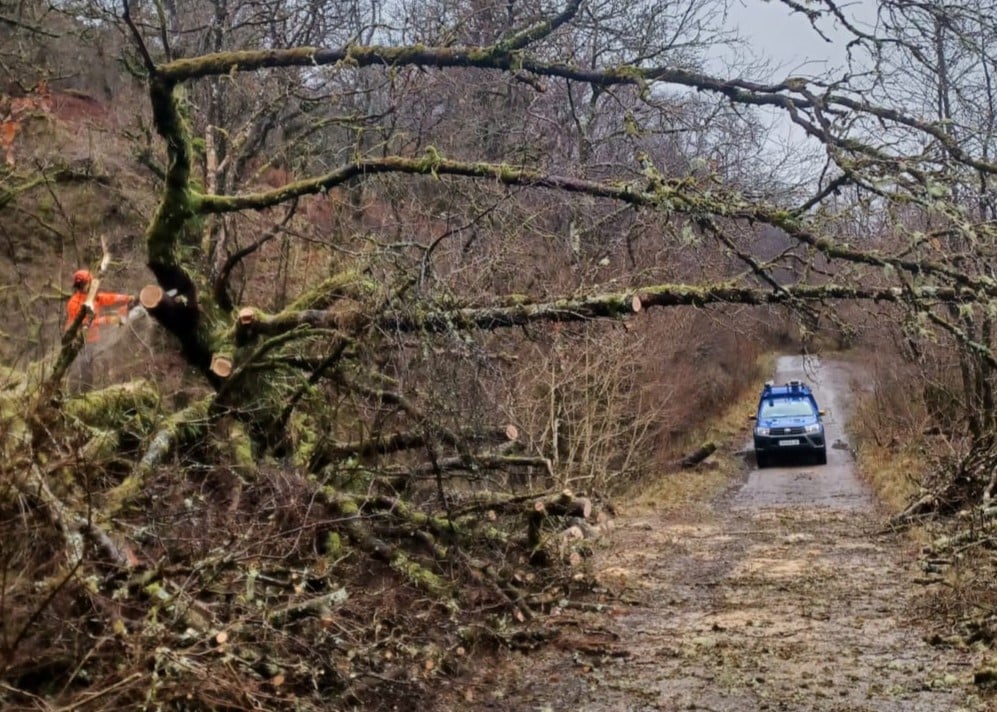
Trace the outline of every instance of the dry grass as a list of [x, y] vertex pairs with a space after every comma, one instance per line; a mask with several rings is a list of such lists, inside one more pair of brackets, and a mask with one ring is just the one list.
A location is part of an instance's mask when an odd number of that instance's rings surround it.
[[[750, 438], [748, 415], [754, 412], [758, 395], [758, 382], [749, 381], [723, 411], [685, 438], [682, 443], [687, 451], [692, 451], [704, 442], [711, 441], [717, 444], [717, 450], [709, 459], [709, 464], [705, 463], [695, 468], [684, 469], [676, 465], [665, 467], [649, 482], [645, 481], [636, 485], [627, 500], [634, 511], [654, 510], [671, 512], [686, 511], [703, 506], [724, 492], [743, 473], [745, 465], [744, 454]], [[774, 365], [774, 355], [766, 354], [756, 360], [756, 368], [759, 375], [772, 372]]]
[[655, 481], [648, 484], [628, 502], [628, 509], [634, 514], [653, 510], [667, 512], [692, 511], [704, 506], [728, 487], [734, 473], [725, 466], [721, 465], [713, 469], [677, 470], [661, 474]]
[[[860, 472], [875, 494], [878, 502], [888, 516], [898, 514], [915, 499], [921, 487], [920, 483], [925, 474], [925, 464], [918, 445], [914, 444], [901, 449], [881, 448], [869, 440], [864, 440], [856, 449], [856, 461]], [[907, 529], [906, 534], [916, 545], [925, 545], [931, 540], [931, 535], [924, 527], [915, 526]]]
[[[955, 455], [959, 443], [951, 438], [960, 428], [952, 427], [951, 398], [938, 396], [959, 391], [952, 366], [936, 357], [916, 365], [902, 359], [888, 343], [860, 352], [854, 355], [869, 367], [868, 389], [856, 403], [851, 432], [861, 473], [874, 491], [887, 516], [901, 512], [922, 493], [922, 488], [944, 474], [945, 460]], [[962, 515], [953, 518], [931, 519], [904, 529], [905, 538], [923, 552], [935, 552], [923, 558], [924, 580], [938, 582], [917, 589], [910, 615], [931, 622], [937, 644], [965, 646], [968, 640], [991, 647], [997, 638], [997, 563], [992, 554], [989, 537], [951, 549], [945, 546], [938, 550], [934, 543], [964, 532], [980, 524], [971, 516]]]
[[900, 448], [881, 448], [874, 442], [866, 439], [861, 441], [856, 450], [858, 466], [880, 501], [891, 514], [900, 512], [914, 497], [919, 489], [925, 466], [920, 446], [916, 443]]
[[924, 375], [902, 360], [893, 350], [883, 345], [877, 350], [859, 350], [849, 355], [866, 374], [850, 420], [849, 433], [854, 444], [859, 469], [889, 514], [894, 514], [903, 510], [917, 494], [930, 465], [924, 454], [931, 449], [924, 433], [930, 421], [921, 398]]

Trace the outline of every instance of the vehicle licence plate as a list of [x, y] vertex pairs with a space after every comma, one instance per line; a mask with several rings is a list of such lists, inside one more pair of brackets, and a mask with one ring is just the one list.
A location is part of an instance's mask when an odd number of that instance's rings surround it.
[[779, 446], [796, 446], [800, 444], [800, 439], [785, 439], [779, 441]]

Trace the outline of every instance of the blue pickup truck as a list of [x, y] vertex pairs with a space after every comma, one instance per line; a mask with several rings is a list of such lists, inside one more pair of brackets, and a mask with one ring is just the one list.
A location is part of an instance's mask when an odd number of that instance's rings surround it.
[[767, 467], [777, 454], [797, 454], [808, 455], [821, 465], [827, 462], [826, 442], [823, 420], [824, 412], [819, 408], [811, 389], [799, 380], [793, 380], [783, 385], [775, 385], [771, 382], [766, 383], [760, 395], [756, 414], [750, 416], [755, 422], [753, 434], [754, 447], [758, 468]]

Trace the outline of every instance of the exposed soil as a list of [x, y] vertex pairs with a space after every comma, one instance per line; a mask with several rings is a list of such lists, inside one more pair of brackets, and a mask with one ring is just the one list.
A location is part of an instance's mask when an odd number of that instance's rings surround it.
[[924, 590], [916, 582], [919, 572], [916, 547], [905, 537], [880, 533], [884, 517], [856, 472], [843, 427], [852, 393], [847, 363], [779, 359], [777, 382], [801, 376], [813, 384], [820, 402], [828, 411], [828, 466], [787, 464], [751, 472], [723, 497], [681, 513], [640, 512], [620, 515], [611, 546], [596, 553], [594, 567], [609, 596], [605, 609], [586, 612], [567, 607], [549, 622], [559, 632], [553, 643], [531, 652], [513, 652], [490, 670], [483, 670], [445, 708], [517, 711], [711, 710], [715, 711], [790, 710], [904, 712], [994, 709], [972, 685], [981, 652], [929, 645], [931, 622], [917, 613]]

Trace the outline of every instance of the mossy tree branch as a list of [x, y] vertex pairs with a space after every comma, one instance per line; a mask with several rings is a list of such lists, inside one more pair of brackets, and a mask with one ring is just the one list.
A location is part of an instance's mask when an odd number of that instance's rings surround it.
[[[270, 191], [232, 195], [203, 195], [192, 188], [190, 138], [183, 116], [178, 88], [184, 83], [204, 78], [265, 69], [326, 66], [357, 69], [376, 66], [492, 69], [501, 72], [527, 72], [543, 77], [558, 77], [595, 86], [673, 84], [719, 94], [737, 104], [775, 106], [787, 112], [794, 121], [842, 155], [850, 152], [886, 166], [898, 159], [873, 145], [833, 134], [827, 116], [841, 113], [862, 114], [918, 131], [939, 143], [954, 158], [980, 172], [997, 173], [997, 165], [969, 156], [940, 125], [839, 92], [814, 93], [819, 88], [797, 79], [768, 84], [742, 80], [725, 80], [677, 67], [619, 67], [580, 69], [530, 56], [529, 49], [574, 19], [580, 3], [568, 2], [559, 14], [514, 33], [491, 45], [475, 47], [373, 46], [352, 45], [340, 48], [301, 47], [223, 52], [158, 64], [149, 83], [157, 129], [166, 142], [170, 157], [165, 195], [148, 234], [149, 264], [163, 285], [191, 293], [192, 316], [199, 312], [187, 266], [180, 257], [179, 241], [187, 222], [200, 215], [264, 209], [364, 178], [386, 173], [450, 175], [587, 195], [672, 213], [772, 225], [829, 258], [934, 277], [991, 296], [997, 296], [997, 283], [987, 277], [969, 274], [941, 262], [890, 255], [844, 245], [821, 235], [803, 214], [749, 200], [732, 191], [703, 191], [686, 179], [656, 180], [646, 184], [592, 181], [499, 164], [462, 162], [444, 158], [431, 149], [421, 158], [394, 156], [371, 158], [362, 157], [323, 175], [293, 181]], [[612, 315], [618, 311], [611, 299], [595, 298], [584, 304], [568, 304], [565, 309], [534, 307], [529, 315], [504, 313], [456, 314], [451, 318], [409, 320], [387, 317], [387, 323], [415, 328], [423, 324], [439, 330], [447, 320], [471, 328], [520, 323], [531, 318], [565, 319], [569, 310], [579, 308], [583, 317]], [[748, 290], [705, 287], [706, 295], [650, 295], [648, 305], [663, 306], [715, 301], [739, 301], [747, 304], [774, 303], [782, 299]], [[284, 330], [292, 322], [328, 328], [329, 314], [293, 309], [277, 317], [257, 318], [253, 328], [262, 333]], [[214, 345], [215, 335], [198, 325], [180, 337], [189, 359], [203, 369]], [[927, 200], [927, 176], [911, 162], [896, 167], [897, 185], [909, 190], [912, 201]], [[819, 289], [814, 299], [890, 298], [889, 293], [845, 286]]]
[[[430, 304], [404, 312], [387, 311], [374, 319], [373, 324], [384, 330], [406, 332], [439, 332], [464, 329], [491, 330], [542, 322], [574, 322], [600, 318], [623, 318], [652, 307], [702, 306], [712, 304], [775, 305], [797, 302], [823, 302], [840, 300], [903, 303], [914, 300], [936, 303], [969, 303], [986, 301], [988, 296], [968, 288], [924, 286], [906, 289], [895, 287], [864, 287], [842, 284], [806, 285], [785, 285], [775, 289], [728, 285], [664, 284], [630, 288], [623, 291], [562, 298], [550, 301], [535, 301], [522, 295], [510, 297], [493, 305], [473, 305], [449, 304], [437, 308]], [[290, 331], [306, 326], [317, 328], [338, 328], [342, 316], [330, 311], [305, 310], [271, 315], [254, 310], [254, 320], [242, 327], [246, 334], [271, 335]]]
[[647, 184], [603, 182], [555, 175], [532, 169], [516, 168], [501, 164], [463, 162], [444, 158], [434, 151], [421, 158], [390, 157], [362, 159], [318, 177], [297, 181], [268, 192], [227, 196], [202, 196], [199, 204], [204, 212], [224, 212], [271, 207], [303, 195], [321, 193], [362, 175], [368, 176], [386, 173], [453, 176], [493, 180], [506, 185], [526, 186], [613, 200], [635, 206], [695, 217], [710, 216], [730, 220], [771, 225], [781, 230], [802, 244], [815, 249], [829, 258], [881, 268], [887, 267], [918, 275], [934, 275], [997, 297], [997, 282], [986, 276], [972, 275], [938, 261], [908, 258], [852, 247], [820, 234], [806, 218], [791, 211], [758, 201], [749, 201], [742, 194], [721, 190], [703, 191], [685, 178], [658, 181], [649, 190]]

